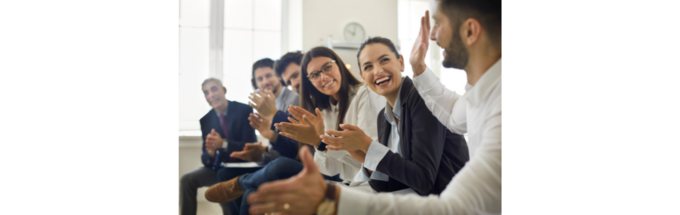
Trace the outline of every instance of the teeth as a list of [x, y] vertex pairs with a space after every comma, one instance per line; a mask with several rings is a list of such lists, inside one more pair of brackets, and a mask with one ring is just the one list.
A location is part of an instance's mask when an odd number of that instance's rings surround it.
[[336, 80], [332, 80], [332, 81], [323, 86], [324, 88], [328, 86], [334, 82]]
[[387, 77], [381, 78], [379, 79], [374, 82], [378, 85], [382, 83], [381, 82], [387, 81], [391, 78], [389, 76], [385, 76]]

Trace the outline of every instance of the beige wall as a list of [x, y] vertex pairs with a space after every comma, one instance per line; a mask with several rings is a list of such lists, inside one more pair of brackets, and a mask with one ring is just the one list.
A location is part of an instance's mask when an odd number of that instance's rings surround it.
[[[302, 5], [303, 14], [302, 19], [303, 51], [307, 51], [314, 47], [319, 46], [326, 42], [329, 35], [332, 35], [334, 40], [340, 40], [344, 41], [343, 32], [345, 25], [351, 22], [356, 22], [360, 24], [364, 27], [367, 36], [380, 36], [388, 38], [396, 43], [398, 34], [397, 27], [398, 0], [345, 0], [341, 1], [333, 0], [303, 0]], [[361, 79], [357, 69], [356, 50], [349, 50], [335, 49], [336, 53], [340, 56], [345, 63], [351, 64], [352, 71], [358, 79]]]

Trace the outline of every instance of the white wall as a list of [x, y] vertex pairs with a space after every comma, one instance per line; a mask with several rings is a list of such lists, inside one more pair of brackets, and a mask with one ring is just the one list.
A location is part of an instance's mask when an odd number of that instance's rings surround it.
[[[364, 27], [367, 36], [379, 36], [388, 38], [396, 43], [398, 38], [397, 23], [398, 1], [394, 0], [345, 0], [341, 1], [333, 0], [302, 0], [302, 31], [303, 51], [307, 51], [314, 47], [322, 45], [322, 42], [326, 42], [329, 35], [332, 35], [334, 40], [340, 40], [344, 41], [343, 32], [345, 25], [351, 22], [356, 22], [360, 24]], [[335, 49], [336, 53], [340, 56], [345, 63], [349, 63], [355, 76], [360, 79], [357, 68], [356, 50], [347, 50]]]

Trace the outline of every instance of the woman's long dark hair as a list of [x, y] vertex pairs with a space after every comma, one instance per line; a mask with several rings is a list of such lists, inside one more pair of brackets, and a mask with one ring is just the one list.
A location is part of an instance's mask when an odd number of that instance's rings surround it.
[[307, 66], [312, 59], [316, 57], [327, 57], [333, 59], [339, 69], [341, 77], [341, 84], [338, 92], [339, 102], [338, 100], [339, 113], [336, 126], [336, 130], [340, 130], [342, 129], [338, 126], [343, 123], [345, 115], [346, 114], [350, 103], [349, 96], [351, 87], [362, 84], [364, 83], [355, 78], [346, 67], [345, 64], [339, 56], [332, 50], [323, 46], [319, 46], [312, 49], [303, 56], [301, 64], [301, 76], [302, 83], [300, 89], [300, 106], [312, 113], [315, 113], [315, 108], [318, 108], [323, 111], [331, 108], [330, 101], [331, 96], [322, 93], [316, 89], [308, 78]]

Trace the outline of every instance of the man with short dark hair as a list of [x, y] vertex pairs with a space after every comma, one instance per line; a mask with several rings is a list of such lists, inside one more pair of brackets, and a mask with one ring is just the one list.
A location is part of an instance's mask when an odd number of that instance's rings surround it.
[[[222, 162], [239, 160], [228, 156], [233, 152], [242, 150], [247, 143], [253, 143], [258, 141], [253, 128], [247, 125], [248, 121], [247, 117], [253, 110], [247, 105], [237, 102], [227, 100], [225, 96], [227, 91], [220, 80], [213, 78], [209, 78], [204, 81], [202, 85], [202, 90], [206, 100], [213, 109], [200, 119], [203, 143], [202, 148], [203, 152], [201, 159], [204, 166], [183, 175], [180, 181], [180, 196], [181, 212], [183, 215], [190, 214], [196, 214], [196, 201], [197, 189], [200, 187], [211, 186], [217, 182], [217, 178], [216, 171], [220, 169]], [[227, 213], [228, 209], [227, 204], [221, 204], [224, 213]]]
[[[422, 17], [420, 33], [412, 50], [410, 62], [414, 72], [413, 82], [426, 105], [439, 121], [452, 131], [457, 132], [453, 128], [461, 125], [460, 120], [465, 121], [469, 140], [471, 159], [452, 179], [440, 196], [395, 195], [390, 193], [372, 194], [346, 187], [326, 183], [321, 176], [317, 165], [308, 151], [303, 148], [300, 154], [304, 168], [298, 175], [291, 178], [260, 185], [257, 191], [248, 196], [251, 214], [282, 212], [286, 214], [319, 214], [324, 215], [341, 214], [501, 214], [501, 128], [501, 0], [437, 0], [437, 9], [434, 15], [435, 24], [430, 35], [429, 13]], [[466, 95], [462, 96], [445, 88], [432, 71], [427, 68], [424, 60], [429, 44], [428, 36], [444, 49], [444, 59], [442, 63], [445, 67], [464, 69], [467, 75]]]
[[301, 76], [300, 78], [301, 70], [301, 66], [300, 66], [303, 55], [301, 51], [297, 51], [293, 52], [289, 52], [282, 56], [280, 60], [276, 61], [274, 65], [275, 71], [282, 79], [284, 83], [292, 87], [295, 92], [299, 93], [301, 82]]

